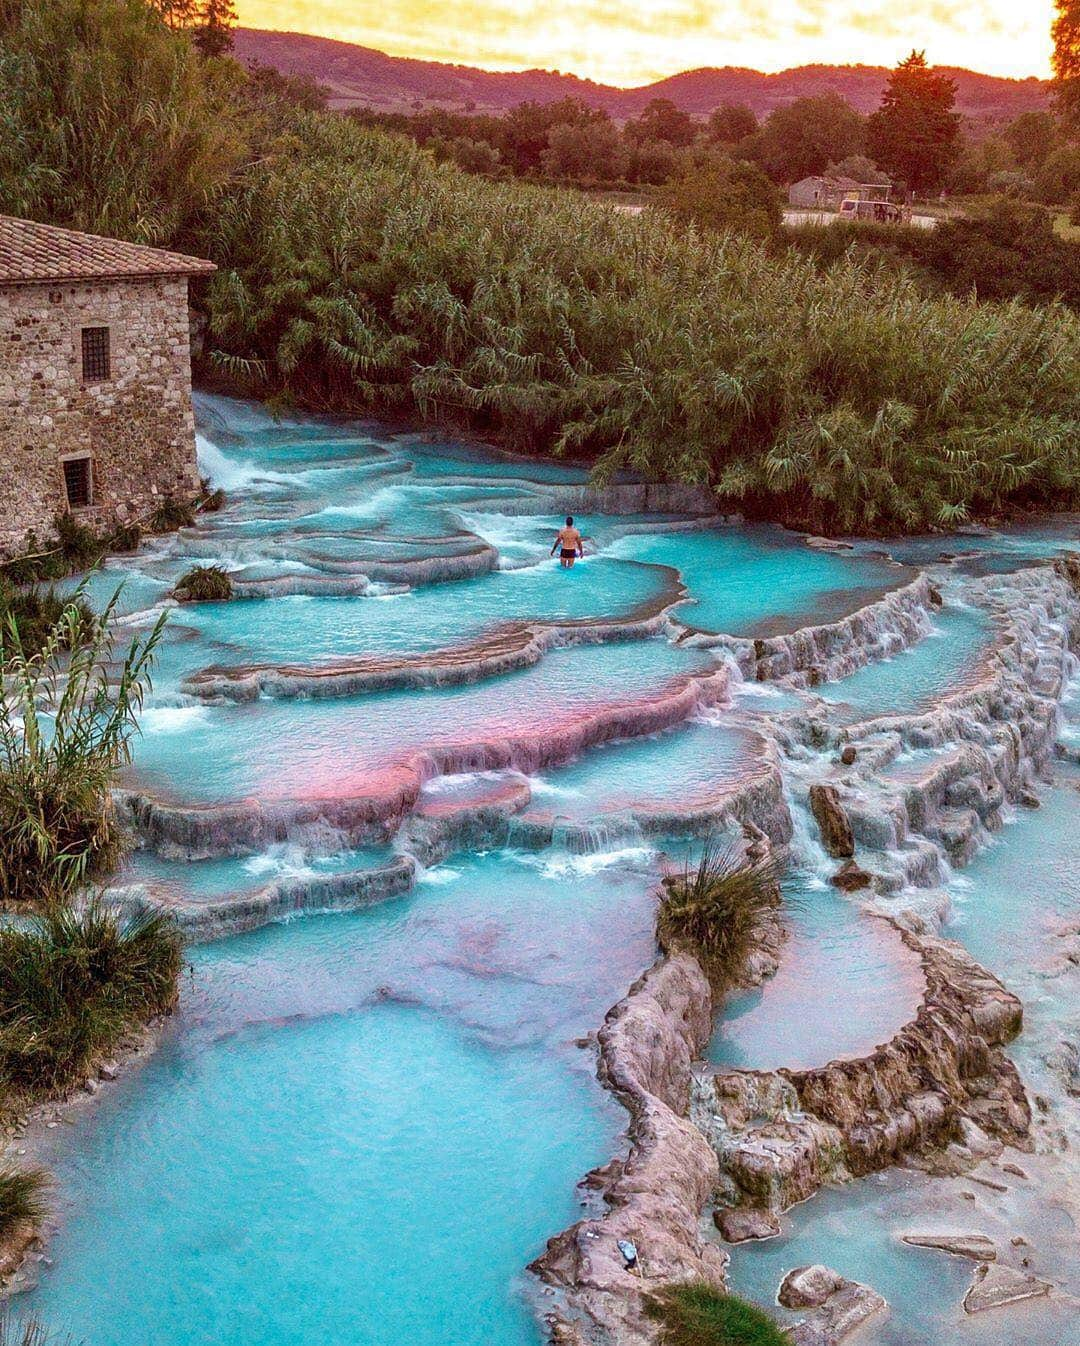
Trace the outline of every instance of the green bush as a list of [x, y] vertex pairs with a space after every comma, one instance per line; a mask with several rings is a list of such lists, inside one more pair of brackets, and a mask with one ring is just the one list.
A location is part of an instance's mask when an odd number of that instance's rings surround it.
[[113, 1052], [126, 1033], [175, 1007], [182, 960], [182, 943], [174, 921], [163, 913], [150, 912], [124, 920], [95, 902], [79, 909], [57, 904], [24, 925], [0, 927], [0, 1085], [26, 1100], [66, 1094], [83, 1080], [95, 1064]]
[[[16, 587], [0, 576], [0, 628], [10, 629], [10, 623], [14, 623], [24, 650], [28, 654], [39, 653], [59, 623], [62, 634], [63, 649], [71, 649], [69, 641], [75, 639], [80, 646], [91, 639], [97, 627], [97, 618], [88, 602], [78, 593], [74, 596], [62, 596], [54, 588]], [[75, 610], [76, 619], [72, 624], [61, 623], [62, 616], [69, 607]]]
[[109, 552], [130, 552], [136, 550], [141, 540], [141, 531], [137, 525], [123, 525], [99, 534], [69, 514], [59, 514], [55, 521], [55, 535], [50, 539], [42, 540], [32, 531], [28, 533], [23, 554], [0, 565], [0, 577], [14, 584], [29, 584], [60, 579], [95, 566]]
[[195, 523], [196, 507], [193, 502], [169, 495], [158, 504], [150, 517], [149, 526], [151, 532], [157, 534], [172, 532], [184, 527], [190, 527]]
[[738, 1297], [720, 1292], [704, 1282], [690, 1282], [668, 1286], [657, 1294], [647, 1307], [648, 1315], [663, 1325], [663, 1346], [791, 1346], [791, 1338], [767, 1313]]
[[761, 858], [745, 858], [741, 847], [732, 845], [720, 850], [710, 842], [705, 845], [697, 866], [688, 865], [682, 873], [664, 879], [657, 916], [657, 937], [665, 953], [684, 948], [696, 956], [717, 992], [723, 992], [738, 979], [757, 937], [765, 915], [779, 903], [779, 869], [771, 854]]
[[117, 668], [109, 629], [119, 594], [116, 593], [87, 639], [78, 597], [68, 604], [36, 653], [26, 649], [16, 617], [0, 633], [0, 684], [9, 690], [0, 700], [0, 899], [19, 902], [46, 902], [71, 895], [89, 878], [107, 871], [117, 860], [122, 842], [110, 794], [117, 769], [130, 758], [130, 743], [164, 625], [164, 614], [146, 638], [135, 637]]
[[44, 1196], [49, 1184], [48, 1176], [40, 1169], [0, 1168], [0, 1242], [25, 1225], [38, 1226], [46, 1213]]
[[233, 595], [232, 581], [226, 571], [219, 566], [195, 566], [188, 570], [174, 586], [174, 596], [183, 601], [222, 601], [230, 599]]

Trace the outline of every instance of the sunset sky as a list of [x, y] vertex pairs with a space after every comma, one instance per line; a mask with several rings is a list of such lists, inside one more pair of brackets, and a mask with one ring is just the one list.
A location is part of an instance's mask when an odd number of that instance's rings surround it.
[[893, 64], [913, 47], [925, 48], [932, 62], [1012, 76], [1048, 75], [1053, 0], [452, 0], [237, 0], [240, 21], [246, 26], [298, 31], [340, 38], [404, 56], [463, 63], [492, 69], [555, 68], [619, 85], [641, 84], [681, 70], [708, 65], [736, 65], [771, 71], [813, 62]]

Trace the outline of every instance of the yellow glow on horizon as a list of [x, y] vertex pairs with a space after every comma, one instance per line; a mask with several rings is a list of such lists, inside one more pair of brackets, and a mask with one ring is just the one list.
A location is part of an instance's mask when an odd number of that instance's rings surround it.
[[740, 66], [772, 72], [810, 63], [893, 65], [913, 48], [926, 49], [930, 62], [1014, 77], [1049, 76], [1053, 0], [460, 0], [453, 4], [414, 0], [236, 0], [243, 26], [319, 34], [373, 47], [394, 55], [477, 66], [492, 70], [557, 69], [612, 84], [630, 87], [701, 66]]

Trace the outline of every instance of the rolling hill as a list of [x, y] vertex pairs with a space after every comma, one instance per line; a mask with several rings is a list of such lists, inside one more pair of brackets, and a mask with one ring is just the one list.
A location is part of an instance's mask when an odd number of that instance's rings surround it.
[[[555, 71], [533, 70], [505, 73], [391, 56], [371, 48], [311, 35], [240, 28], [236, 31], [235, 52], [242, 61], [272, 66], [284, 73], [311, 76], [329, 89], [332, 107], [366, 106], [404, 112], [415, 105], [499, 112], [528, 100], [548, 102], [572, 95], [621, 119], [637, 115], [652, 98], [666, 97], [691, 114], [704, 115], [723, 102], [747, 103], [759, 116], [799, 97], [836, 91], [864, 114], [877, 107], [888, 72], [884, 67], [811, 65], [772, 74], [732, 67], [690, 70], [640, 88], [620, 89]], [[947, 71], [958, 83], [957, 109], [966, 116], [981, 120], [1001, 120], [1047, 106], [1048, 84], [1037, 79], [1013, 80], [956, 69]]]

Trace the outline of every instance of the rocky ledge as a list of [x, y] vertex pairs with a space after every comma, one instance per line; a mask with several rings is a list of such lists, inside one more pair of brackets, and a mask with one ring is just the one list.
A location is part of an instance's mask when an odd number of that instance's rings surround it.
[[[701, 1132], [686, 1117], [691, 1087], [691, 1065], [712, 1033], [713, 1000], [709, 984], [696, 960], [684, 953], [661, 958], [609, 1013], [598, 1036], [601, 1079], [630, 1112], [629, 1153], [587, 1176], [585, 1185], [599, 1192], [609, 1208], [604, 1216], [583, 1220], [552, 1239], [530, 1269], [560, 1293], [560, 1305], [549, 1316], [554, 1341], [599, 1340], [625, 1346], [642, 1346], [656, 1341], [657, 1325], [646, 1318], [644, 1309], [650, 1290], [671, 1280], [702, 1279], [724, 1288], [727, 1255], [700, 1235], [700, 1215], [719, 1177], [717, 1158]], [[620, 1244], [636, 1249], [636, 1266], [631, 1268]], [[588, 1324], [588, 1334], [580, 1336], [577, 1325]]]
[[917, 1016], [892, 1039], [865, 1057], [801, 1071], [695, 1071], [690, 1115], [715, 1147], [721, 1170], [721, 1205], [776, 1214], [815, 1193], [826, 1181], [863, 1175], [957, 1140], [975, 1150], [990, 1137], [1016, 1145], [1025, 1144], [1032, 1116], [1017, 1070], [1000, 1048], [1021, 1030], [1021, 1003], [955, 943], [901, 929], [902, 940], [920, 956], [927, 988]]

